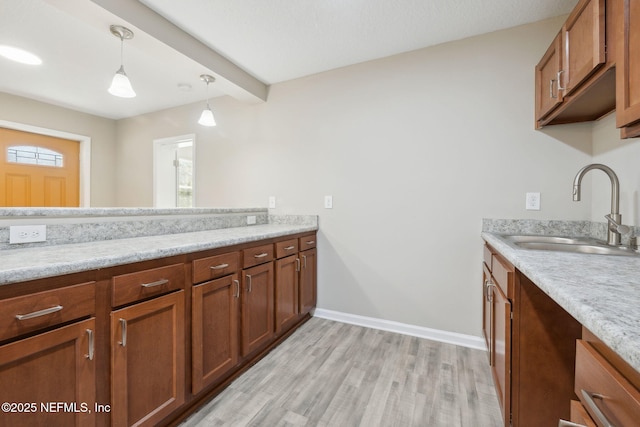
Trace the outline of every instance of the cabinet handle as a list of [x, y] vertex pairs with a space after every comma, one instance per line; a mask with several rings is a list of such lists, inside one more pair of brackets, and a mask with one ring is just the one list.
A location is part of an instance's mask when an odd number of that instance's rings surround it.
[[306, 270], [307, 266], [307, 257], [304, 255], [302, 256], [303, 260], [303, 268], [305, 268]]
[[554, 94], [553, 88], [554, 84], [554, 82], [557, 80], [553, 79], [550, 79], [549, 84], [549, 97], [554, 99], [558, 97]]
[[267, 254], [269, 253], [262, 253], [260, 254], [254, 255], [254, 258], [263, 258], [269, 255]]
[[127, 323], [126, 319], [119, 318], [119, 322], [121, 326], [121, 340], [119, 343], [122, 347], [126, 347], [127, 341]]
[[63, 306], [59, 305], [56, 306], [41, 310], [26, 314], [18, 314], [14, 317], [18, 320], [26, 320], [54, 313], [59, 311], [63, 309]]
[[598, 407], [593, 399], [604, 399], [604, 396], [596, 393], [591, 392], [581, 389], [581, 393], [587, 405], [593, 414], [597, 418], [598, 424], [604, 427], [615, 427], [607, 418], [604, 414]]
[[306, 244], [309, 245], [314, 244], [315, 242], [315, 240], [309, 240], [311, 241], [307, 241]]
[[215, 266], [211, 266], [210, 269], [214, 270], [218, 270], [223, 269], [229, 267], [229, 264], [225, 263]]
[[561, 82], [561, 76], [564, 72], [564, 70], [561, 70], [557, 72], [557, 87], [558, 91], [562, 90], [566, 90], [566, 87], [562, 87]]
[[487, 281], [487, 294], [489, 305], [490, 310], [489, 317], [490, 315], [489, 336], [489, 352], [490, 366], [494, 366], [495, 363], [494, 358], [495, 357], [493, 349], [493, 344], [494, 326], [495, 320], [494, 322], [494, 317], [493, 296], [492, 287], [496, 285], [491, 282], [492, 281]]
[[286, 251], [292, 250], [296, 247], [292, 245], [290, 246], [288, 246], [283, 249], [286, 250], [288, 250]]
[[236, 293], [234, 295], [235, 298], [239, 298], [240, 294], [240, 285], [239, 280], [233, 280], [236, 286]]
[[141, 284], [141, 286], [145, 288], [149, 288], [163, 285], [169, 283], [169, 280], [167, 279], [161, 279], [159, 280], [154, 282]]
[[585, 425], [572, 422], [561, 419], [560, 418], [558, 425], [558, 427], [586, 427]]
[[299, 258], [296, 258], [296, 272], [302, 271], [301, 270], [301, 262]]
[[246, 275], [248, 282], [248, 287], [247, 291], [250, 293], [252, 290], [252, 286], [251, 279], [252, 281], [251, 275]]
[[90, 329], [86, 329], [86, 330], [88, 337], [88, 354], [84, 356], [86, 357], [90, 360], [93, 360], [94, 356], [94, 350], [95, 346], [94, 339], [94, 334], [92, 330]]

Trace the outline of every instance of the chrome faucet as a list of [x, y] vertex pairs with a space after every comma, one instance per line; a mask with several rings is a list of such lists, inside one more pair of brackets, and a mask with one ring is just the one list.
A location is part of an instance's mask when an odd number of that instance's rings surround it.
[[590, 164], [579, 170], [574, 180], [573, 189], [573, 201], [580, 201], [581, 187], [581, 181], [584, 175], [592, 169], [599, 169], [606, 173], [609, 177], [611, 182], [611, 213], [604, 216], [608, 221], [608, 234], [607, 245], [617, 246], [621, 244], [621, 233], [626, 235], [631, 229], [621, 223], [621, 216], [619, 213], [619, 181], [617, 176], [613, 170], [607, 166], [602, 164]]

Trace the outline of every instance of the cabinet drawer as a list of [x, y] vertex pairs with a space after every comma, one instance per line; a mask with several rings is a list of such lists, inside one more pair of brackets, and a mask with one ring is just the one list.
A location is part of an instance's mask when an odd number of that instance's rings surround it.
[[489, 270], [490, 271], [492, 271], [492, 253], [488, 246], [485, 244], [483, 248], [483, 258], [484, 262]]
[[307, 235], [309, 236], [304, 236], [299, 238], [300, 245], [300, 251], [302, 251], [316, 247], [316, 236], [314, 235]]
[[194, 260], [192, 264], [193, 268], [193, 283], [195, 284], [231, 274], [239, 270], [239, 252], [233, 252], [215, 256]]
[[246, 268], [274, 260], [274, 244], [269, 244], [267, 245], [263, 245], [243, 250], [243, 268]]
[[95, 281], [13, 298], [0, 301], [0, 341], [90, 315], [95, 314]]
[[514, 285], [512, 285], [510, 280], [513, 275], [513, 270], [510, 265], [506, 266], [503, 263], [500, 257], [496, 256], [492, 256], [492, 275], [494, 278], [496, 283], [501, 289], [506, 296], [510, 298], [513, 297], [513, 289], [508, 289]]
[[[595, 411], [599, 411], [608, 419], [611, 424], [618, 426], [628, 426], [637, 425], [637, 420], [640, 420], [640, 391], [630, 383], [601, 355], [590, 344], [578, 339], [576, 349], [575, 392], [594, 420], [599, 419]], [[592, 409], [595, 404], [596, 409]]]
[[282, 258], [298, 252], [298, 239], [292, 239], [276, 243], [276, 258]]
[[582, 425], [586, 427], [598, 427], [593, 421], [582, 404], [578, 401], [572, 400], [570, 406], [570, 415], [571, 413], [570, 421], [577, 424]]
[[178, 289], [182, 289], [184, 284], [184, 264], [175, 264], [169, 266], [146, 270], [128, 274], [113, 277], [112, 302], [112, 306], [115, 307], [154, 296], [159, 295]]

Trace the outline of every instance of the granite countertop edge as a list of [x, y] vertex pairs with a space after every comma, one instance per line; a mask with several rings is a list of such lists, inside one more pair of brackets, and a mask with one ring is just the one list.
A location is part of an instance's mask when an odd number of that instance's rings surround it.
[[617, 353], [638, 372], [640, 372], [640, 257], [620, 257], [519, 249], [506, 242], [499, 233], [482, 232], [482, 238], [578, 321]]
[[318, 231], [317, 225], [264, 224], [260, 225], [164, 235], [109, 240], [33, 248], [17, 249], [0, 251], [0, 286], [32, 280], [104, 268], [201, 251], [305, 232]]

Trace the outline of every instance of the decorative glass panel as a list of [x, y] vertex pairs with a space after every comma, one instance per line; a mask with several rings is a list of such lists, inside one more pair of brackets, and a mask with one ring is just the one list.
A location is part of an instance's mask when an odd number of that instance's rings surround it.
[[46, 148], [34, 146], [10, 146], [7, 150], [7, 162], [16, 163], [45, 166], [63, 167], [63, 156], [62, 154]]

